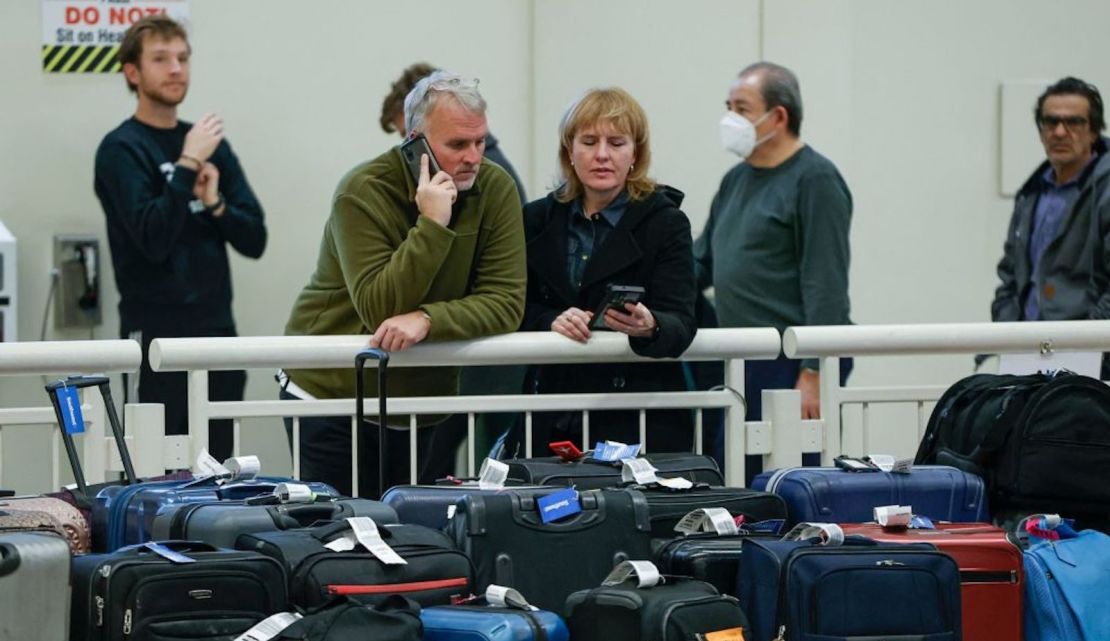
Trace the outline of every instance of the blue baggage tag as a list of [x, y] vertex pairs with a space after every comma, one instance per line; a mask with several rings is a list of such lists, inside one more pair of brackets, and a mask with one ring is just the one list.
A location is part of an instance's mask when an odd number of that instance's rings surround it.
[[79, 434], [85, 432], [85, 424], [83, 418], [78, 388], [62, 387], [56, 391], [62, 418], [63, 428], [67, 434]]
[[549, 523], [558, 519], [578, 513], [582, 511], [576, 489], [568, 488], [538, 498], [537, 503], [543, 523]]
[[608, 462], [614, 462], [626, 458], [634, 458], [638, 455], [641, 445], [637, 444], [628, 445], [610, 441], [596, 443], [592, 457], [596, 460]]
[[149, 550], [173, 563], [183, 564], [196, 562], [196, 560], [181, 553], [170, 549], [162, 544], [154, 542], [149, 542], [144, 545]]

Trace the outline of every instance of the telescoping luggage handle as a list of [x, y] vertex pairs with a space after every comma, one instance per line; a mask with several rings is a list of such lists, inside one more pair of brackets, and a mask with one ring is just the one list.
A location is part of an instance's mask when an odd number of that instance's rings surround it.
[[[379, 494], [385, 493], [386, 485], [386, 465], [387, 459], [385, 442], [387, 413], [386, 386], [386, 374], [389, 358], [389, 352], [378, 348], [368, 348], [359, 352], [355, 358], [356, 400], [356, 422], [355, 429], [360, 429], [364, 421], [364, 408], [363, 403], [364, 391], [363, 372], [366, 360], [373, 359], [378, 360], [378, 399], [379, 403], [378, 440], [379, 459], [378, 464], [379, 486]], [[352, 496], [358, 496], [358, 487], [352, 483]]]
[[[67, 455], [78, 487], [81, 500], [89, 501], [88, 488], [71, 432], [66, 428], [67, 422], [64, 412], [68, 411], [76, 413], [80, 408], [75, 409], [70, 405], [77, 402], [76, 397], [62, 392], [62, 390], [76, 390], [95, 386], [98, 387], [104, 402], [109, 422], [124, 470], [127, 484], [134, 484], [138, 480], [125, 442], [123, 432], [110, 390], [110, 380], [105, 376], [71, 376], [45, 385], [45, 389], [53, 405]], [[65, 409], [60, 393], [65, 395]]]

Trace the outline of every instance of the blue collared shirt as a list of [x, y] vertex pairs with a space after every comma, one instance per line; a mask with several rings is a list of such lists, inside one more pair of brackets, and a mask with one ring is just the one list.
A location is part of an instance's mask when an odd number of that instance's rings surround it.
[[1055, 237], [1061, 223], [1073, 206], [1079, 194], [1079, 178], [1084, 175], [1087, 166], [1096, 159], [1097, 154], [1092, 156], [1087, 165], [1070, 180], [1057, 186], [1055, 172], [1052, 166], [1047, 167], [1041, 177], [1043, 184], [1033, 215], [1032, 228], [1029, 237], [1029, 255], [1031, 266], [1031, 285], [1025, 294], [1024, 309], [1024, 320], [1040, 320], [1039, 293], [1043, 286], [1042, 277], [1039, 267], [1045, 251]]
[[567, 270], [569, 280], [576, 292], [580, 287], [585, 269], [593, 253], [602, 246], [606, 237], [616, 226], [626, 210], [629, 200], [626, 192], [622, 192], [618, 197], [600, 211], [588, 217], [584, 215], [582, 199], [580, 198], [571, 203], [571, 215], [568, 221]]

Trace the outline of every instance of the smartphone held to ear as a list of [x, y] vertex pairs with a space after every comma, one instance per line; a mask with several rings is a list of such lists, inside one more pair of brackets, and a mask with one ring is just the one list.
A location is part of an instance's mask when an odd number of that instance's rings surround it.
[[636, 304], [642, 300], [646, 292], [645, 288], [638, 286], [632, 286], [609, 284], [606, 293], [597, 309], [594, 311], [594, 315], [590, 323], [590, 329], [596, 330], [606, 328], [604, 318], [606, 310], [612, 308], [627, 314], [626, 303]]
[[415, 182], [419, 183], [421, 168], [421, 155], [427, 155], [429, 159], [429, 179], [441, 170], [439, 165], [424, 135], [420, 134], [402, 144], [400, 150], [406, 165]]

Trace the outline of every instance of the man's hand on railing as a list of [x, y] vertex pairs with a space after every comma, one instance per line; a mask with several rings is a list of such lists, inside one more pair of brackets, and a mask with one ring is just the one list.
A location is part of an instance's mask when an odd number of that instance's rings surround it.
[[400, 351], [419, 343], [427, 337], [430, 329], [430, 319], [424, 311], [419, 309], [412, 312], [391, 317], [382, 322], [378, 327], [368, 343], [370, 347], [383, 349], [390, 352]]
[[799, 373], [795, 388], [801, 392], [801, 416], [803, 420], [820, 418], [820, 375], [818, 371], [804, 367]]

